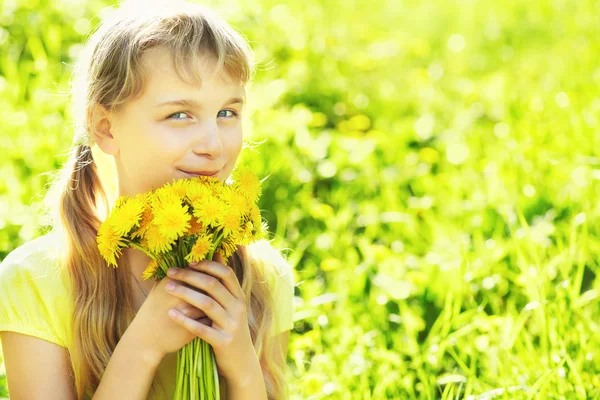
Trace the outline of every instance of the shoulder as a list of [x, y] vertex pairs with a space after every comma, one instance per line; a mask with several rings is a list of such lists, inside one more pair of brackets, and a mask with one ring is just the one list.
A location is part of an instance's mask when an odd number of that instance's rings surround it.
[[11, 251], [0, 264], [0, 285], [9, 281], [12, 283], [24, 279], [37, 279], [45, 276], [57, 278], [61, 271], [59, 263], [60, 246], [59, 237], [56, 232], [51, 232], [23, 244]]
[[248, 247], [249, 256], [251, 260], [261, 266], [266, 276], [273, 276], [279, 278], [276, 279], [293, 288], [294, 284], [293, 269], [291, 265], [282, 254], [280, 250], [275, 248], [271, 243], [271, 242], [264, 239], [251, 243]]
[[8, 330], [23, 333], [45, 339], [64, 346], [69, 342], [68, 321], [71, 310], [69, 280], [58, 255], [63, 252], [56, 234], [52, 233], [41, 236], [22, 245], [10, 252], [0, 265], [0, 331]]

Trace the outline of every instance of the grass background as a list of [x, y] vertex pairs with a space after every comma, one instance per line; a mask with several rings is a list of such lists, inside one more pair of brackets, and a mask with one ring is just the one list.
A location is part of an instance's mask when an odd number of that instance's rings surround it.
[[[577, 399], [600, 398], [600, 286], [598, 281], [600, 150], [600, 63], [600, 2], [551, 0], [423, 2], [414, 0], [338, 0], [284, 1], [207, 1], [250, 40], [262, 65], [254, 83], [251, 139], [265, 142], [242, 157], [262, 176], [269, 174], [260, 205], [273, 231], [276, 247], [285, 248], [297, 280], [295, 324], [288, 353], [292, 399], [476, 399], [503, 398]], [[38, 209], [50, 172], [64, 163], [71, 135], [65, 92], [79, 44], [98, 22], [98, 15], [109, 1], [0, 1], [0, 260], [18, 245], [40, 235]], [[0, 377], [0, 396], [7, 395]]]

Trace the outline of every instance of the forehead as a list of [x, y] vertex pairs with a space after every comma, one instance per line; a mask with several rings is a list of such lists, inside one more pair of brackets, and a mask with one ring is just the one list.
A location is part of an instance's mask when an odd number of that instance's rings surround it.
[[230, 76], [223, 70], [219, 76], [212, 76], [216, 63], [215, 57], [202, 57], [199, 62], [194, 65], [194, 72], [201, 79], [201, 84], [191, 81], [184, 76], [184, 81], [178, 74], [173, 64], [172, 52], [162, 46], [148, 50], [142, 57], [144, 72], [144, 88], [142, 97], [149, 97], [155, 100], [176, 95], [201, 96], [198, 101], [210, 103], [212, 101], [218, 102], [231, 97], [244, 97], [245, 92], [244, 85]]

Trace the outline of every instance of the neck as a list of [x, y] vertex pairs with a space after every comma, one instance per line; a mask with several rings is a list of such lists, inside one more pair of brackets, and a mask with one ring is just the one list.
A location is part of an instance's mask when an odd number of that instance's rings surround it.
[[[151, 258], [138, 249], [131, 248], [123, 249], [123, 256], [126, 260], [135, 279], [139, 281], [140, 284], [144, 289], [148, 294], [153, 287], [155, 282], [153, 279], [143, 280], [142, 275], [148, 264], [151, 260]], [[135, 282], [132, 282], [135, 289], [138, 292], [143, 296], [138, 286]]]

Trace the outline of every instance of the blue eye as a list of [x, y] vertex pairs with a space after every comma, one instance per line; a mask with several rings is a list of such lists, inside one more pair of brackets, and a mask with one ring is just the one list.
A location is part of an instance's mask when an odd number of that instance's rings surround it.
[[177, 112], [175, 113], [170, 115], [166, 118], [171, 119], [179, 120], [182, 118], [170, 118], [173, 116], [179, 114], [187, 114], [184, 112]]
[[238, 114], [238, 113], [232, 110], [222, 110], [219, 112], [226, 112], [228, 111], [232, 113], [233, 114], [232, 117], [233, 118], [239, 115]]

